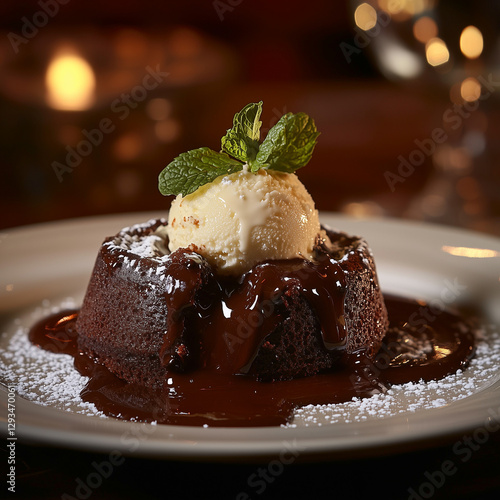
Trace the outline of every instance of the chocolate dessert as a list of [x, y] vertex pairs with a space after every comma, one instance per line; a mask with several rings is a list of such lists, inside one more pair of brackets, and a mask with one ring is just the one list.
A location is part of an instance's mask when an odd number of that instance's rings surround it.
[[388, 326], [387, 314], [377, 278], [373, 259], [365, 241], [328, 230], [329, 246], [319, 239], [314, 246], [314, 260], [299, 259], [267, 261], [255, 265], [241, 277], [222, 276], [200, 255], [186, 248], [163, 254], [169, 242], [163, 240], [167, 223], [163, 220], [155, 220], [122, 231], [104, 242], [100, 250], [76, 325], [79, 348], [124, 380], [152, 387], [161, 387], [170, 372], [184, 373], [201, 368], [219, 373], [251, 376], [260, 381], [286, 380], [315, 374], [345, 363], [347, 356], [362, 352], [371, 359], [377, 352]]
[[163, 195], [176, 195], [166, 219], [156, 219], [130, 227], [105, 240], [99, 251], [81, 310], [61, 312], [39, 322], [30, 332], [31, 341], [46, 349], [74, 355], [76, 370], [90, 378], [79, 397], [111, 417], [168, 424], [222, 426], [279, 425], [290, 422], [295, 408], [309, 404], [338, 403], [383, 392], [393, 383], [437, 379], [466, 366], [474, 351], [474, 333], [460, 316], [448, 311], [422, 329], [413, 328], [409, 320], [423, 303], [382, 296], [373, 257], [366, 241], [322, 226], [313, 200], [294, 172], [309, 162], [318, 136], [314, 122], [304, 113], [284, 115], [260, 143], [262, 103], [254, 103], [235, 115], [232, 128], [223, 136], [221, 153], [203, 147], [179, 155], [159, 175], [159, 189]]

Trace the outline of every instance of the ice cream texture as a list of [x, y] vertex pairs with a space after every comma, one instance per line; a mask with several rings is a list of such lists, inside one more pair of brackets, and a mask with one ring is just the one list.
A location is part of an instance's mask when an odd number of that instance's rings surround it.
[[259, 261], [298, 258], [311, 259], [315, 241], [318, 235], [325, 235], [320, 226], [319, 217], [312, 198], [296, 175], [261, 169], [255, 174], [244, 169], [226, 176], [221, 176], [186, 196], [179, 195], [173, 200], [169, 213], [167, 230], [169, 239], [169, 250], [173, 252], [179, 248], [190, 248], [203, 256], [222, 274], [243, 274]]

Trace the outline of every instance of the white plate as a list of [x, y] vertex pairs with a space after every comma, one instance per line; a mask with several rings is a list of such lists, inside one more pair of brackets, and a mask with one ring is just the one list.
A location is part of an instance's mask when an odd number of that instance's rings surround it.
[[[35, 394], [16, 398], [16, 437], [22, 439], [63, 446], [109, 452], [116, 450], [127, 454], [190, 459], [251, 459], [273, 456], [281, 457], [341, 454], [347, 456], [375, 453], [400, 447], [418, 446], [486, 426], [500, 416], [500, 380], [496, 370], [481, 370], [481, 376], [470, 385], [467, 394], [452, 394], [465, 385], [453, 385], [443, 397], [442, 388], [430, 388], [426, 395], [428, 404], [403, 407], [400, 400], [398, 410], [385, 415], [372, 411], [357, 419], [320, 417], [333, 409], [313, 408], [298, 416], [296, 426], [280, 428], [203, 428], [141, 424], [76, 413], [69, 403], [65, 411], [52, 405], [41, 405]], [[383, 291], [429, 300], [442, 300], [444, 288], [456, 285], [460, 290], [458, 300], [480, 306], [488, 325], [500, 324], [500, 240], [482, 235], [450, 228], [386, 219], [360, 220], [323, 212], [321, 222], [350, 233], [365, 236], [373, 250]], [[55, 304], [60, 304], [68, 297], [81, 301], [99, 246], [103, 239], [125, 226], [166, 214], [139, 213], [65, 221], [8, 230], [0, 234], [0, 324], [3, 334], [0, 342], [1, 352], [7, 352], [18, 328], [26, 327]], [[44, 368], [31, 363], [24, 352], [11, 365], [24, 367], [13, 377], [30, 375], [34, 388]], [[4, 425], [7, 419], [7, 390], [0, 389], [1, 420]], [[16, 384], [16, 380], [5, 380], [14, 374], [4, 361], [0, 381]], [[308, 411], [316, 417], [315, 424], [308, 425]], [[495, 333], [491, 326], [486, 339]], [[433, 398], [441, 402], [433, 408]], [[475, 252], [466, 248], [488, 250]], [[467, 371], [456, 378], [469, 376]]]

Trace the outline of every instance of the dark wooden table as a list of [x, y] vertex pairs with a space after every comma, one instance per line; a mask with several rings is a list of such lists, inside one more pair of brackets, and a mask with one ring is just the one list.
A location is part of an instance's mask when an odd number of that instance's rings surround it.
[[500, 492], [500, 432], [490, 434], [485, 442], [477, 443], [472, 432], [453, 437], [440, 445], [429, 443], [422, 449], [407, 452], [403, 450], [353, 459], [323, 459], [317, 462], [298, 462], [279, 468], [267, 461], [254, 463], [231, 463], [176, 461], [127, 457], [104, 478], [95, 475], [96, 468], [109, 459], [108, 455], [18, 443], [17, 491], [11, 498], [28, 499], [69, 499], [76, 498], [107, 499], [202, 499], [207, 498], [228, 499], [363, 499], [367, 498], [402, 499], [497, 499]]

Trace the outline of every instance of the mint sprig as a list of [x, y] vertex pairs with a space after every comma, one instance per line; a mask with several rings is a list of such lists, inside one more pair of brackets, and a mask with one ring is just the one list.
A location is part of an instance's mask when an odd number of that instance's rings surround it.
[[259, 119], [262, 112], [262, 100], [258, 103], [250, 103], [234, 116], [232, 129], [229, 129], [221, 141], [222, 151], [243, 162], [252, 162], [255, 158], [259, 149], [260, 129], [262, 123]]
[[311, 158], [319, 134], [313, 120], [304, 113], [288, 113], [282, 117], [275, 126], [270, 129], [264, 141], [260, 142], [262, 102], [250, 103], [234, 116], [232, 127], [221, 140], [221, 152], [216, 152], [206, 147], [199, 148], [181, 154], [165, 167], [159, 176], [159, 190], [164, 195], [179, 195], [186, 196], [205, 184], [210, 183], [218, 177], [240, 171], [246, 165], [253, 173], [262, 168], [291, 173], [306, 165]]

